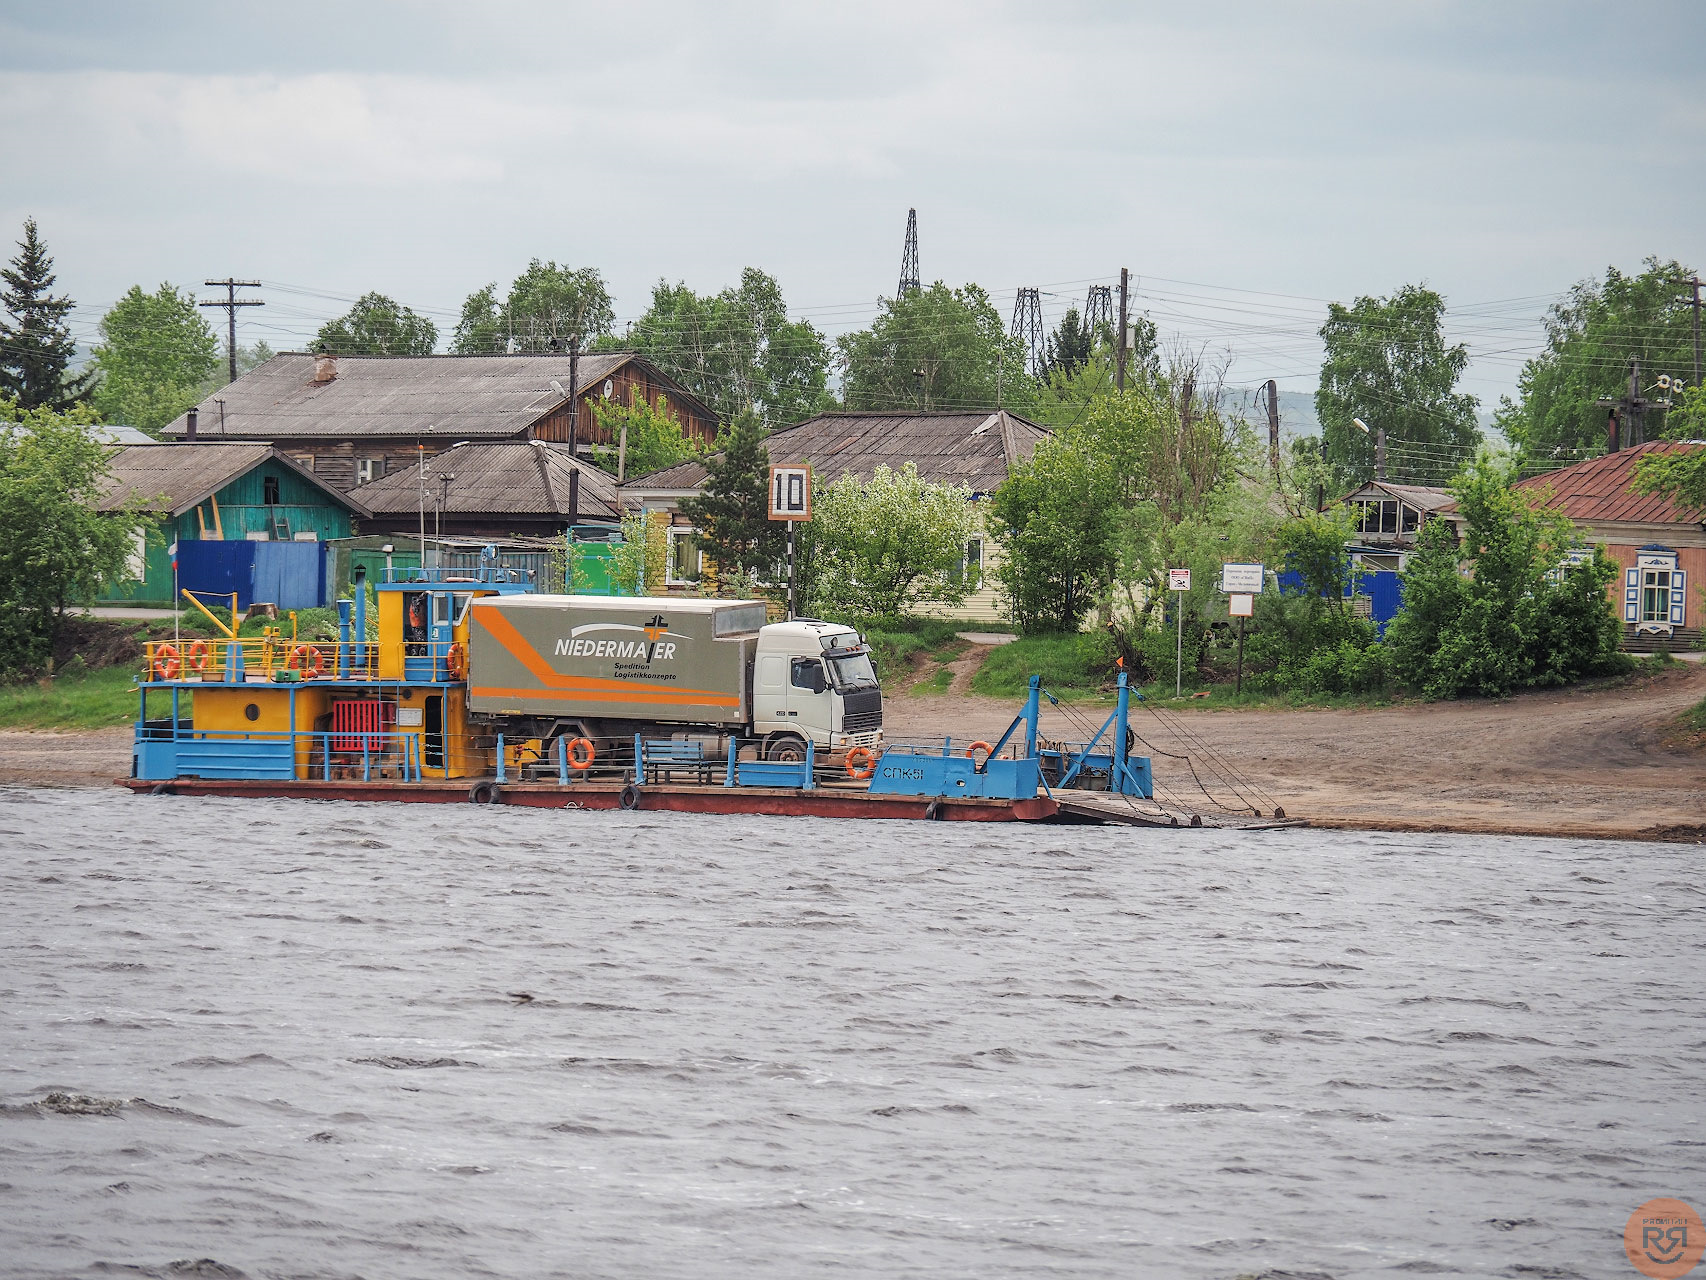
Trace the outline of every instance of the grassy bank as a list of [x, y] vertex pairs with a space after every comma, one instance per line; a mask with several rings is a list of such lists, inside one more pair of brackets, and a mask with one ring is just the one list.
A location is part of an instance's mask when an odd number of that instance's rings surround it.
[[134, 722], [137, 707], [136, 672], [130, 664], [93, 670], [83, 674], [62, 676], [51, 681], [0, 687], [0, 728], [42, 730], [83, 730], [105, 728]]

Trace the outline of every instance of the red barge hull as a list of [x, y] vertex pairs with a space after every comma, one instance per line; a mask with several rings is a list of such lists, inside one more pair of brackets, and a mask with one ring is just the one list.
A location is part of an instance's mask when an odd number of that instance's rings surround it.
[[[708, 786], [653, 785], [639, 788], [635, 810], [691, 813], [988, 822], [1049, 822], [1061, 812], [1055, 800], [1043, 797], [1021, 799], [943, 798], [880, 794], [831, 788], [806, 790]], [[496, 783], [490, 779], [422, 781], [207, 779], [188, 777], [164, 781], [122, 779], [118, 782], [135, 792], [185, 795], [423, 803], [470, 803], [477, 792], [494, 795], [488, 803], [550, 809], [619, 810], [625, 786], [589, 783], [570, 787], [541, 783]]]

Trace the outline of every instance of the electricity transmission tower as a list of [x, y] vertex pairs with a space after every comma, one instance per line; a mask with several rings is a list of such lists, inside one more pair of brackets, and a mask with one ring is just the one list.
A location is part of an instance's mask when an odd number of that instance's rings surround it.
[[901, 270], [896, 296], [897, 300], [921, 289], [917, 234], [916, 209], [909, 209]]
[[1090, 285], [1088, 292], [1084, 316], [1086, 328], [1093, 334], [1104, 332], [1111, 334], [1113, 327], [1112, 285]]
[[1020, 339], [1027, 347], [1030, 370], [1034, 376], [1041, 377], [1046, 356], [1039, 289], [1022, 287], [1016, 291], [1014, 311], [1011, 326], [1011, 335]]
[[228, 314], [228, 345], [229, 381], [235, 382], [237, 375], [236, 308], [246, 306], [263, 306], [264, 302], [258, 299], [240, 299], [236, 297], [236, 288], [260, 288], [260, 281], [241, 281], [231, 278], [222, 280], [205, 280], [204, 285], [211, 287], [224, 287], [227, 291], [227, 299], [202, 300], [197, 304], [202, 307], [214, 307], [226, 309]]

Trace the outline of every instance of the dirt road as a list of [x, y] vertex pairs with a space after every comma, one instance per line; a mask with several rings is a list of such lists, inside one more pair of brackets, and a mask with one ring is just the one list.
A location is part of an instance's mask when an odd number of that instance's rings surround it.
[[[1706, 841], [1706, 754], [1664, 743], [1674, 716], [1706, 697], [1706, 668], [1683, 664], [1618, 688], [1526, 694], [1506, 700], [1416, 704], [1370, 709], [1180, 711], [1190, 731], [1278, 800], [1288, 813], [1319, 825], [1398, 830], [1453, 830]], [[891, 698], [885, 718], [889, 737], [995, 741], [1018, 709], [1010, 703], [975, 697], [930, 696]], [[1132, 725], [1155, 748], [1156, 781], [1183, 800], [1202, 797], [1187, 767], [1158, 753], [1189, 751], [1140, 708]], [[1080, 740], [1083, 736], [1062, 712], [1044, 706], [1043, 735]], [[1099, 726], [1106, 710], [1077, 714]]]
[[[1258, 784], [1291, 814], [1319, 825], [1394, 830], [1448, 830], [1706, 841], [1706, 754], [1664, 742], [1673, 717], [1706, 696], [1706, 667], [1686, 663], [1617, 688], [1529, 694], [1498, 702], [1416, 704], [1365, 710], [1182, 710], [1180, 721], [1208, 747]], [[0, 732], [0, 784], [103, 786], [129, 771], [131, 730], [121, 728], [70, 734]], [[892, 739], [996, 740], [1016, 712], [1014, 703], [950, 692], [926, 697], [891, 696], [885, 718]], [[1156, 778], [1171, 797], [1192, 804], [1203, 798], [1185, 763], [1160, 753], [1190, 751], [1141, 708], [1133, 725], [1155, 751]], [[1065, 713], [1044, 707], [1043, 735], [1074, 740], [1086, 737]], [[1107, 712], [1084, 709], [1076, 717], [1098, 724]]]

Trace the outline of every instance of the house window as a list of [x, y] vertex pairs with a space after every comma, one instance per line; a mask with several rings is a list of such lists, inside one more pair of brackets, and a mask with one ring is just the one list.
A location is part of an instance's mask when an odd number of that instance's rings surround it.
[[1416, 532], [1420, 524], [1421, 516], [1418, 509], [1404, 504], [1401, 509], [1401, 515], [1402, 519], [1401, 532], [1405, 534], [1412, 534]]
[[385, 473], [385, 460], [381, 458], [364, 458], [357, 461], [357, 484], [363, 484], [371, 482], [383, 477]]
[[961, 579], [970, 590], [976, 591], [981, 583], [983, 563], [983, 537], [974, 537], [969, 539], [965, 545], [960, 568]]
[[1664, 623], [1670, 621], [1672, 602], [1672, 571], [1668, 569], [1648, 568], [1642, 571], [1639, 621]]
[[698, 582], [702, 574], [703, 554], [699, 547], [696, 532], [692, 527], [671, 527], [668, 531], [668, 584], [673, 585], [686, 585]]
[[273, 506], [280, 504], [280, 484], [278, 478], [274, 476], [266, 476], [263, 480], [263, 505]]

